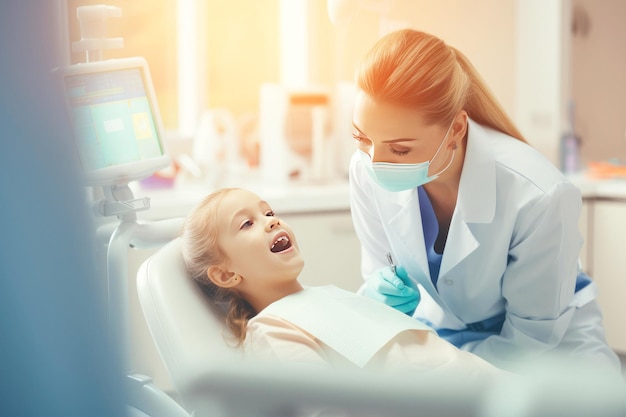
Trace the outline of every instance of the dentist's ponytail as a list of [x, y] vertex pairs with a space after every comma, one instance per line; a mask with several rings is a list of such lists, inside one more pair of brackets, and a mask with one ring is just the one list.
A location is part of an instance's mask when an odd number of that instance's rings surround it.
[[509, 135], [526, 143], [526, 140], [491, 92], [482, 78], [468, 58], [454, 47], [449, 47], [454, 53], [457, 61], [463, 70], [469, 76], [470, 85], [465, 102], [464, 108], [468, 113], [469, 117], [479, 124], [493, 128]]
[[470, 61], [459, 51], [438, 38], [426, 33], [410, 29], [402, 29], [388, 34], [380, 39], [365, 56], [358, 69], [356, 79], [358, 87], [375, 100], [380, 102], [415, 108], [419, 110], [427, 123], [447, 125], [460, 110], [465, 110], [470, 118], [480, 124], [505, 133], [521, 141], [526, 142], [523, 136], [495, 98]]

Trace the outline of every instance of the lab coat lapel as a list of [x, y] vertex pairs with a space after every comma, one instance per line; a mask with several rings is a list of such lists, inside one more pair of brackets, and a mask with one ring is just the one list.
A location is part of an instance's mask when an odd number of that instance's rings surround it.
[[488, 223], [492, 221], [495, 213], [496, 195], [495, 160], [487, 132], [482, 127], [469, 119], [469, 131], [465, 158], [460, 183], [456, 208], [452, 219], [440, 270], [440, 279], [458, 265], [478, 247], [480, 243], [474, 236], [471, 229], [471, 223]]
[[[394, 251], [399, 255], [398, 264], [405, 266], [413, 279], [419, 283], [440, 305], [445, 305], [433, 284], [431, 279], [426, 252], [418, 194], [416, 189], [397, 193], [389, 193], [392, 197], [389, 214], [393, 213], [389, 223], [391, 233], [397, 237], [398, 246], [394, 245]], [[418, 274], [410, 273], [417, 270], [422, 272]]]

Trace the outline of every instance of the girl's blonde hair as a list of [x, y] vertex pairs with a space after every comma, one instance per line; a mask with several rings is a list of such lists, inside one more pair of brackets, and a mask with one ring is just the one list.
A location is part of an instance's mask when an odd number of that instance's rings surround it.
[[495, 98], [469, 60], [458, 50], [430, 34], [410, 29], [402, 29], [382, 37], [364, 57], [357, 72], [357, 86], [376, 101], [419, 109], [428, 124], [448, 124], [460, 110], [464, 109], [472, 120], [526, 142], [522, 135]]
[[218, 227], [217, 208], [223, 197], [235, 188], [225, 188], [217, 191], [204, 198], [191, 212], [187, 217], [184, 223], [181, 235], [182, 247], [182, 253], [186, 270], [189, 276], [196, 280], [210, 299], [217, 304], [226, 304], [225, 321], [235, 338], [236, 344], [241, 344], [245, 338], [247, 323], [256, 313], [249, 303], [245, 300], [234, 290], [220, 287], [211, 282], [207, 275], [207, 271], [210, 266], [219, 264], [225, 261], [227, 257], [218, 245]]

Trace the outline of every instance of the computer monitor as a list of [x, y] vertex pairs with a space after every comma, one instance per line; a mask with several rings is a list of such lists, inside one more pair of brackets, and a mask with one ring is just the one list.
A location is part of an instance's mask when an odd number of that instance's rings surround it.
[[144, 178], [169, 165], [169, 159], [165, 152], [163, 144], [163, 130], [153, 86], [145, 59], [137, 57], [76, 64], [62, 69], [63, 84], [74, 132], [76, 148], [88, 185], [117, 185]]

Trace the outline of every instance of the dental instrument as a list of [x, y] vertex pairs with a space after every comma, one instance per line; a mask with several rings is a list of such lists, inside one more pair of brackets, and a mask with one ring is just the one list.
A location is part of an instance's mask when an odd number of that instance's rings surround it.
[[392, 256], [390, 252], [387, 252], [386, 255], [388, 261], [390, 265], [390, 268], [393, 274], [396, 275], [396, 265], [394, 264]]

